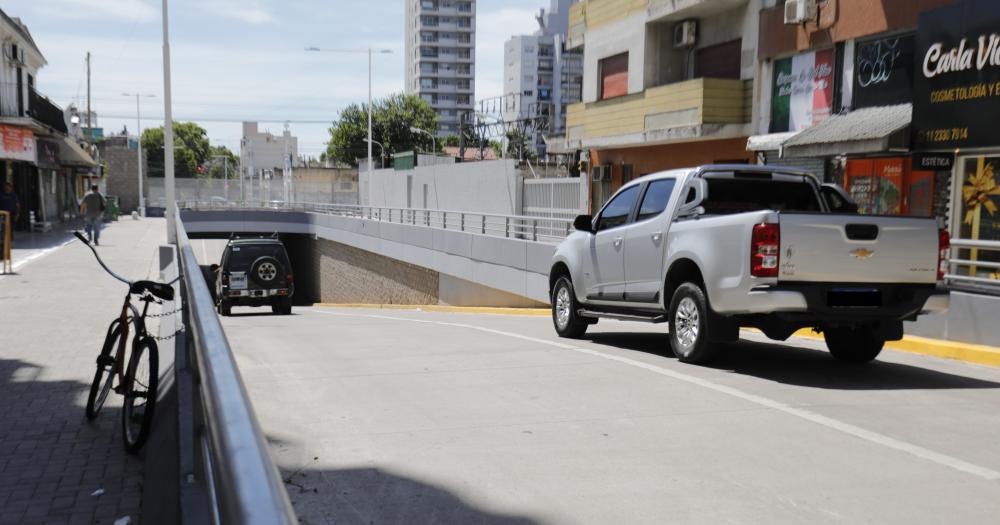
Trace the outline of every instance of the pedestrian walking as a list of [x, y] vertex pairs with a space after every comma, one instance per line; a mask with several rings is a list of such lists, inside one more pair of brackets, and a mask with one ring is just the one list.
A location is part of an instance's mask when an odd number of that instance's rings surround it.
[[[19, 215], [20, 207], [17, 195], [13, 189], [13, 185], [9, 182], [4, 182], [2, 192], [0, 192], [0, 211], [7, 211], [10, 215], [10, 220], [11, 238], [13, 238], [13, 226]], [[2, 226], [7, 227], [7, 225]]]
[[86, 195], [82, 201], [80, 207], [80, 214], [84, 219], [86, 232], [89, 240], [93, 242], [95, 245], [99, 245], [99, 239], [103, 218], [103, 213], [106, 207], [106, 201], [103, 195], [100, 194], [97, 185], [91, 185], [91, 192]]

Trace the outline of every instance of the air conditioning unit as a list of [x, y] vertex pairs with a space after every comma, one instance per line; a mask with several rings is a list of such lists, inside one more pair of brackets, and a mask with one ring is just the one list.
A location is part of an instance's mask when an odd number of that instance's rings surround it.
[[692, 19], [681, 21], [674, 26], [674, 33], [673, 44], [674, 48], [680, 49], [693, 47], [696, 43], [697, 39], [697, 20]]
[[784, 23], [791, 25], [800, 24], [817, 18], [817, 5], [816, 0], [786, 0], [784, 15]]

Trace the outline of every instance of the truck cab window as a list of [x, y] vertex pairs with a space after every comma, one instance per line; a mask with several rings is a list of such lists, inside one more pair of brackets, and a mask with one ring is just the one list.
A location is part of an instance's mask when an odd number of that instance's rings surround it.
[[626, 189], [612, 199], [604, 209], [601, 214], [597, 224], [597, 231], [601, 231], [623, 225], [627, 222], [632, 209], [638, 196], [639, 186], [637, 185]]

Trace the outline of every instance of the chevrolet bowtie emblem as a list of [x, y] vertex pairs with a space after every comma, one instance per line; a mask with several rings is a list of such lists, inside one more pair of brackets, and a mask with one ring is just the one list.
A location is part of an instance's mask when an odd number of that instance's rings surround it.
[[864, 248], [858, 248], [850, 252], [850, 255], [856, 258], [867, 258], [871, 257], [875, 251]]

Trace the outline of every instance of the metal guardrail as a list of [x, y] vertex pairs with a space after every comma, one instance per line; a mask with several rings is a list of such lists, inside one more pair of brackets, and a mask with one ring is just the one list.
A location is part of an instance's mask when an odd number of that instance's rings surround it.
[[207, 490], [211, 514], [215, 524], [298, 524], [284, 485], [268, 451], [267, 442], [258, 423], [234, 357], [215, 311], [214, 302], [179, 216], [175, 222], [179, 265], [183, 278], [181, 284], [188, 356], [194, 372], [195, 425], [202, 428], [196, 434], [195, 452]]
[[[951, 250], [952, 256], [949, 260], [949, 271], [945, 276], [945, 280], [951, 288], [995, 295], [1000, 295], [1000, 242], [994, 241], [983, 241], [959, 239], [952, 239], [951, 244]], [[989, 252], [997, 254], [993, 261], [978, 260], [982, 252]], [[960, 251], [969, 251], [968, 258], [955, 256]]]
[[178, 201], [178, 209], [200, 211], [227, 210], [297, 211], [308, 212], [427, 227], [501, 237], [552, 243], [560, 242], [573, 231], [573, 220], [568, 219], [530, 216], [521, 216], [457, 211], [333, 204], [309, 203], [291, 203], [280, 201], [250, 202], [196, 201]]

